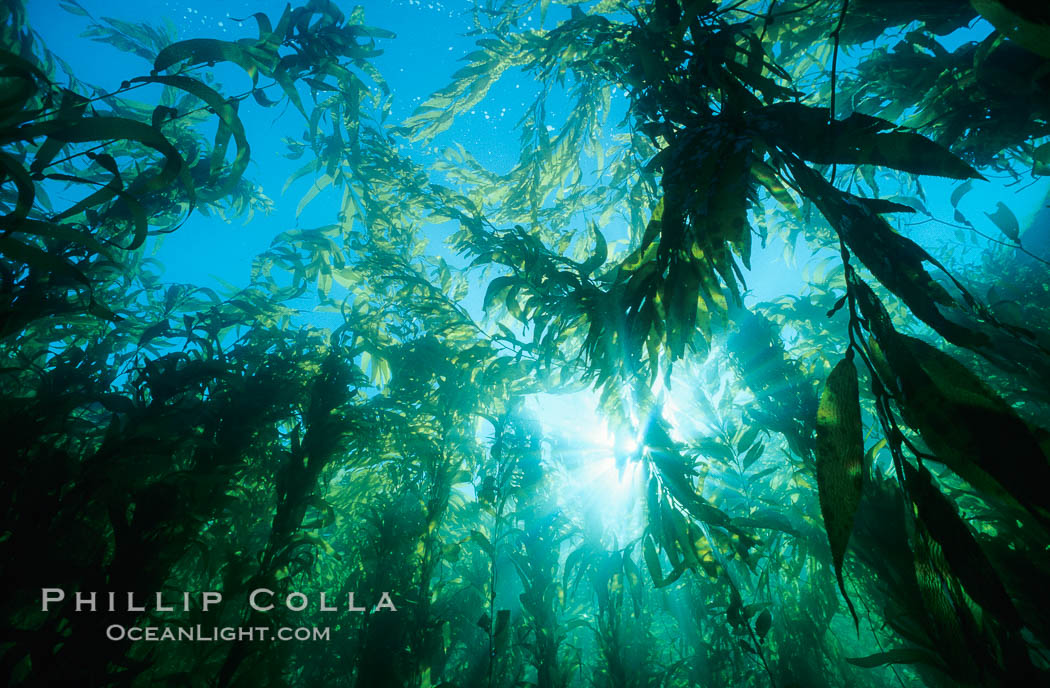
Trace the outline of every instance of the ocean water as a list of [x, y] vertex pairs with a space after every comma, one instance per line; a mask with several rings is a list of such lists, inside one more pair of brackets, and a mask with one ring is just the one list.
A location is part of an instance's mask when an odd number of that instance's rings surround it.
[[3, 5], [0, 114], [0, 422], [4, 429], [0, 670], [8, 686], [310, 686], [396, 687], [975, 686], [1044, 685], [1050, 673], [1046, 586], [1050, 471], [1050, 195], [1050, 16], [1017, 3], [612, 1], [169, 2], [14, 0]]

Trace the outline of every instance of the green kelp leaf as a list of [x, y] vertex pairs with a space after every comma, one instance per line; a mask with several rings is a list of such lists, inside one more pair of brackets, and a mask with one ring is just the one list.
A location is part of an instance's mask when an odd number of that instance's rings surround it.
[[10, 74], [10, 70], [4, 69], [0, 71], [0, 78], [5, 82], [5, 93], [0, 96], [0, 127], [13, 126], [22, 121], [38, 116], [42, 113], [42, 109], [26, 110], [30, 100], [38, 91], [36, 83], [30, 78], [25, 78], [20, 74]]
[[951, 574], [939, 545], [930, 535], [922, 521], [916, 520], [912, 542], [915, 574], [923, 604], [937, 639], [938, 655], [946, 661], [953, 677], [972, 674], [979, 670], [972, 651], [977, 647], [973, 634], [976, 624], [969, 607], [960, 597], [961, 591], [958, 580]]
[[914, 314], [950, 342], [967, 348], [978, 349], [988, 343], [988, 337], [948, 318], [941, 311], [942, 306], [959, 306], [946, 289], [928, 273], [925, 263], [941, 267], [939, 263], [914, 241], [897, 233], [884, 219], [863, 204], [855, 201], [799, 160], [790, 158], [789, 165], [802, 191], [815, 203], [822, 214], [856, 256], [884, 286], [904, 301]]
[[876, 40], [890, 29], [897, 27], [903, 28], [921, 20], [924, 33], [928, 32], [939, 36], [943, 36], [965, 27], [977, 14], [962, 1], [949, 0], [945, 2], [935, 1], [921, 3], [882, 1], [877, 0], [850, 3], [848, 18], [842, 27], [841, 38], [843, 46]]
[[[67, 89], [63, 89], [58, 110], [53, 119], [70, 122], [81, 118], [86, 110], [88, 99]], [[66, 142], [58, 138], [49, 137], [37, 150], [30, 168], [30, 173], [37, 174], [54, 160]]]
[[250, 148], [243, 125], [237, 111], [238, 101], [225, 99], [218, 91], [195, 79], [181, 76], [154, 76], [133, 78], [131, 83], [158, 83], [182, 90], [196, 97], [208, 105], [209, 109], [219, 117], [220, 123], [216, 135], [215, 156], [211, 163], [213, 175], [222, 164], [226, 148], [225, 142], [232, 134], [236, 147], [236, 153], [227, 176], [217, 188], [209, 192], [207, 199], [224, 197], [235, 186], [249, 164], [250, 158]]
[[240, 23], [246, 22], [249, 18], [254, 18], [256, 22], [259, 33], [260, 41], [268, 38], [273, 32], [272, 24], [267, 15], [261, 12], [257, 12], [243, 18], [235, 18], [231, 17], [231, 20]]
[[596, 225], [591, 224], [591, 229], [595, 239], [595, 248], [593, 253], [587, 260], [580, 264], [579, 270], [581, 275], [588, 276], [603, 265], [608, 257], [608, 248], [605, 238]]
[[746, 517], [733, 519], [736, 525], [753, 529], [768, 529], [782, 532], [797, 536], [800, 536], [800, 532], [791, 521], [788, 517], [781, 513], [771, 509], [758, 509], [752, 514]]
[[764, 445], [760, 442], [751, 447], [743, 458], [742, 461], [742, 465], [745, 471], [749, 469], [762, 455], [764, 451]]
[[468, 111], [483, 100], [490, 88], [511, 64], [502, 52], [490, 49], [472, 52], [462, 59], [469, 62], [468, 66], [459, 70], [453, 75], [451, 84], [434, 93], [415, 110], [412, 115], [401, 123], [399, 130], [412, 141], [430, 140], [450, 127], [457, 116]]
[[[298, 56], [287, 56], [279, 60], [272, 76], [292, 103], [308, 122], [312, 120], [306, 110], [296, 86], [296, 73], [293, 69], [298, 66]], [[310, 135], [314, 136], [317, 132], [311, 130]]]
[[1040, 176], [1046, 176], [1050, 175], [1050, 141], [1037, 147], [1033, 153], [1033, 175]]
[[314, 181], [314, 182], [300, 200], [296, 208], [296, 219], [298, 220], [307, 205], [315, 199], [317, 195], [330, 186], [335, 181], [333, 177], [326, 173]]
[[685, 572], [690, 570], [690, 566], [684, 561], [676, 564], [674, 567], [662, 581], [658, 583], [654, 583], [654, 587], [658, 589], [670, 586], [671, 585], [678, 581]]
[[489, 557], [495, 556], [495, 550], [487, 537], [479, 531], [475, 530], [470, 532], [469, 540], [477, 543]]
[[743, 606], [741, 597], [736, 586], [730, 586], [730, 602], [726, 609], [726, 616], [729, 623], [735, 627], [743, 624], [746, 620], [743, 616]]
[[983, 178], [975, 169], [942, 146], [919, 134], [898, 131], [871, 136], [870, 149], [863, 148], [866, 142], [855, 144], [855, 149], [863, 162], [921, 175], [929, 175], [957, 179]]
[[367, 36], [372, 39], [397, 39], [397, 34], [393, 31], [379, 27], [360, 24], [355, 24], [347, 28], [355, 35], [362, 35]]
[[494, 635], [498, 636], [506, 631], [510, 617], [510, 610], [506, 609], [502, 609], [497, 612], [496, 621], [494, 627]]
[[1012, 210], [1001, 201], [998, 201], [995, 213], [984, 213], [998, 228], [1007, 237], [1014, 242], [1019, 242], [1020, 234], [1020, 230], [1018, 221]]
[[26, 121], [38, 115], [41, 110], [27, 110], [26, 107], [32, 97], [40, 91], [38, 84], [49, 84], [50, 80], [39, 68], [23, 58], [9, 51], [0, 49], [0, 78], [4, 78], [4, 88], [0, 96], [0, 125], [7, 126]]
[[69, 143], [77, 143], [124, 140], [134, 141], [155, 150], [164, 156], [164, 163], [159, 173], [134, 190], [146, 193], [158, 190], [170, 184], [177, 176], [181, 176], [188, 189], [192, 194], [192, 180], [178, 173], [184, 170], [183, 160], [178, 151], [163, 134], [148, 124], [134, 120], [118, 117], [94, 117], [70, 122], [52, 120], [25, 126], [17, 130], [14, 140], [32, 140], [43, 135]]
[[[59, 221], [73, 217], [89, 209], [104, 204], [123, 193], [123, 182], [118, 173], [110, 182], [100, 187], [73, 205], [63, 211], [52, 216], [52, 221]], [[43, 177], [47, 179], [64, 181], [69, 183], [84, 184], [92, 186], [98, 186], [98, 180], [73, 175], [61, 174], [50, 174]]]
[[968, 595], [1010, 629], [1019, 630], [1022, 622], [1002, 582], [971, 532], [947, 498], [933, 485], [929, 472], [921, 466], [917, 469], [904, 462], [908, 492], [916, 506], [918, 514], [931, 535], [941, 547], [948, 565], [955, 576], [959, 579]]
[[0, 218], [0, 226], [9, 231], [17, 227], [18, 223], [25, 219], [32, 208], [36, 195], [36, 190], [32, 178], [17, 159], [6, 153], [0, 152], [0, 169], [5, 174], [0, 178], [0, 182], [6, 181], [3, 177], [10, 179], [14, 184], [17, 192], [14, 209]]
[[509, 645], [511, 633], [510, 632], [510, 609], [499, 609], [496, 618], [492, 625], [493, 652], [504, 652]]
[[[970, 0], [973, 7], [999, 31], [1022, 47], [1042, 57], [1050, 59], [1050, 25], [1030, 20], [1026, 12], [1018, 12], [1006, 6], [998, 0]], [[1020, 11], [1026, 3], [1015, 3]], [[1038, 6], [1039, 2], [1032, 5]], [[1037, 16], [1033, 12], [1032, 17]]]
[[858, 626], [860, 621], [845, 589], [842, 573], [844, 558], [852, 530], [854, 517], [861, 498], [864, 450], [857, 373], [850, 356], [837, 363], [826, 381], [817, 412], [816, 469], [820, 505], [830, 546], [839, 587]]
[[756, 620], [755, 623], [754, 629], [760, 643], [764, 640], [772, 625], [772, 616], [769, 609], [764, 609]]
[[846, 658], [849, 663], [862, 668], [874, 668], [887, 665], [898, 664], [908, 664], [921, 663], [939, 667], [941, 663], [936, 656], [925, 650], [917, 648], [900, 648], [877, 653], [864, 657]]
[[752, 164], [752, 174], [756, 181], [762, 184], [777, 202], [798, 219], [802, 219], [802, 214], [794, 200], [788, 192], [775, 169], [763, 161], [755, 160]]
[[967, 180], [967, 181], [955, 188], [950, 197], [950, 201], [953, 208], [957, 208], [963, 197], [973, 189], [973, 180]]
[[163, 49], [156, 57], [153, 68], [154, 73], [158, 73], [179, 63], [183, 63], [187, 66], [205, 63], [214, 63], [226, 61], [233, 62], [245, 70], [255, 84], [258, 80], [260, 65], [268, 72], [273, 70], [273, 63], [260, 62], [260, 58], [266, 57], [266, 54], [259, 51], [252, 51], [244, 45], [215, 39], [200, 38], [181, 41], [172, 44]]
[[740, 453], [744, 452], [754, 444], [759, 435], [762, 430], [761, 426], [756, 425], [743, 432], [736, 444], [736, 453]]
[[976, 170], [942, 146], [918, 134], [897, 130], [893, 122], [855, 112], [845, 119], [830, 121], [829, 109], [811, 107], [792, 102], [781, 102], [764, 108], [754, 115], [756, 128], [773, 144], [810, 162], [821, 164], [877, 165], [915, 174], [931, 175], [957, 179], [982, 178]]
[[908, 425], [918, 430], [923, 440], [939, 461], [983, 493], [1020, 504], [1034, 515], [1045, 520], [1050, 512], [1050, 497], [1044, 488], [1050, 481], [1050, 465], [1034, 432], [1006, 402], [965, 366], [947, 354], [921, 340], [899, 334], [893, 327], [885, 310], [866, 284], [855, 278], [850, 281], [855, 288], [858, 303], [877, 344], [872, 349], [872, 359], [881, 380], [893, 394]]
[[[72, 217], [116, 198], [114, 203], [108, 210], [105, 216], [126, 219], [133, 231], [132, 241], [122, 249], [127, 250], [135, 250], [145, 242], [148, 230], [148, 220], [145, 208], [135, 196], [123, 190], [123, 183], [118, 173], [111, 181], [69, 208], [53, 216], [54, 222]], [[94, 180], [63, 174], [46, 174], [44, 178], [76, 183], [97, 184]], [[110, 156], [96, 156], [101, 160]]]
[[252, 90], [251, 95], [258, 104], [264, 107], [273, 107], [281, 102], [278, 100], [271, 100], [262, 88], [256, 88]]
[[[1050, 483], [1050, 466], [1035, 434], [1005, 401], [965, 366], [949, 355], [919, 339], [897, 335], [928, 377], [929, 388], [914, 389], [927, 381], [902, 378], [908, 422], [914, 420], [923, 438], [940, 460], [969, 481], [977, 480], [971, 467], [989, 475], [1015, 499], [1031, 510], [1037, 508], [1050, 512], [1050, 500], [1044, 487]], [[891, 364], [900, 375], [896, 361], [890, 358]]]
[[516, 285], [520, 283], [520, 279], [515, 276], [501, 276], [493, 279], [488, 286], [483, 301], [483, 308], [487, 313], [498, 302], [506, 299], [511, 289]]
[[917, 211], [913, 207], [892, 201], [888, 199], [859, 197], [851, 195], [851, 199], [863, 205], [875, 213], [894, 213], [899, 212], [914, 213]]
[[646, 536], [643, 541], [643, 556], [653, 582], [656, 587], [660, 587], [664, 579], [660, 562], [653, 540], [652, 536]]
[[23, 220], [18, 227], [17, 232], [36, 235], [66, 241], [78, 243], [110, 260], [109, 248], [100, 242], [89, 232], [77, 229], [75, 225], [66, 225], [34, 220]]
[[16, 261], [20, 261], [29, 267], [58, 275], [90, 287], [90, 281], [81, 270], [63, 259], [42, 250], [35, 246], [23, 243], [7, 237], [0, 237], [0, 254]]
[[724, 317], [728, 300], [739, 301], [743, 276], [734, 256], [738, 256], [745, 267], [750, 267], [751, 228], [747, 221], [748, 201], [751, 191], [752, 140], [740, 130], [738, 121], [728, 116], [713, 124], [687, 129], [654, 159], [663, 173], [661, 184], [663, 192], [659, 215], [655, 209], [639, 249], [644, 252], [651, 243], [658, 248], [652, 266], [655, 274], [642, 280], [632, 279], [626, 291], [630, 326], [640, 325], [638, 341], [655, 348], [642, 319], [635, 320], [633, 313], [644, 314], [655, 307], [660, 307], [664, 329], [661, 345], [671, 360], [682, 358], [687, 347], [710, 336], [712, 319]]
[[145, 346], [155, 339], [166, 336], [171, 332], [169, 320], [165, 319], [146, 328], [140, 336], [138, 343], [139, 347]]

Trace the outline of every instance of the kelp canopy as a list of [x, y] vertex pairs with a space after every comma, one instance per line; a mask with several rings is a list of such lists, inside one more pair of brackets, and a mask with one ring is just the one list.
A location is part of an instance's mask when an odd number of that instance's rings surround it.
[[[967, 217], [964, 195], [997, 179], [1021, 185], [1050, 173], [1050, 12], [1022, 1], [737, 0], [485, 1], [465, 12], [477, 50], [407, 120], [390, 116], [395, 99], [374, 62], [397, 39], [355, 10], [319, 0], [244, 19], [244, 39], [177, 39], [162, 30], [94, 16], [72, 0], [65, 7], [91, 24], [88, 34], [153, 62], [110, 93], [93, 88], [34, 35], [21, 2], [5, 0], [0, 8], [0, 338], [2, 678], [10, 686], [963, 686], [1046, 685], [1050, 679], [1050, 477], [1047, 225], [1020, 220], [1002, 200], [986, 218]], [[234, 219], [272, 206], [251, 176], [252, 145], [266, 137], [245, 113], [265, 109], [301, 134], [285, 140], [299, 215], [325, 218], [315, 226], [278, 227], [257, 215], [250, 226], [275, 237], [243, 285], [220, 293], [204, 285], [167, 283], [150, 247], [204, 213]], [[512, 78], [532, 88], [517, 125], [521, 154], [506, 170], [487, 166], [459, 122]], [[112, 640], [112, 629], [325, 628], [327, 639], [293, 642], [242, 636], [213, 642]], [[954, 190], [944, 209], [927, 200], [924, 185]], [[274, 608], [254, 609], [247, 596], [263, 588]], [[222, 602], [204, 609], [204, 591], [221, 591]], [[43, 590], [57, 588], [65, 599], [42, 605]], [[76, 600], [97, 591], [97, 612]]]

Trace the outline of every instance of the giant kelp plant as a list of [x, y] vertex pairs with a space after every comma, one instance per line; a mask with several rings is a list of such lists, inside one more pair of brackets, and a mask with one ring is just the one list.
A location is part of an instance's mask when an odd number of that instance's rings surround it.
[[[460, 70], [404, 121], [392, 121], [391, 94], [374, 60], [396, 36], [365, 24], [364, 12], [321, 0], [250, 18], [252, 38], [177, 40], [165, 30], [95, 16], [72, 0], [63, 4], [90, 24], [89, 35], [153, 62], [109, 93], [87, 84], [28, 27], [23, 2], [0, 4], [0, 423], [3, 427], [0, 674], [9, 686], [649, 686], [1030, 686], [1050, 684], [1050, 433], [1050, 286], [1045, 225], [1024, 223], [998, 201], [990, 236], [966, 216], [960, 202], [986, 179], [1037, 180], [1050, 172], [1050, 11], [1018, 0], [583, 0], [485, 0], [467, 8], [476, 47]], [[247, 217], [264, 229], [272, 202], [251, 179], [249, 108], [271, 108], [305, 134], [287, 139], [291, 183], [309, 182], [296, 212], [327, 213], [327, 225], [279, 229], [242, 288], [168, 283], [148, 247], [201, 214]], [[492, 170], [473, 155], [457, 124], [505, 79], [533, 86], [534, 98], [519, 115], [520, 154], [511, 169]], [[129, 640], [129, 628], [205, 635], [208, 628], [326, 628], [326, 637], [292, 642], [240, 633], [223, 640]], [[931, 177], [952, 180], [953, 241], [900, 218], [938, 216], [922, 185]], [[544, 411], [568, 393], [578, 418], [568, 434]], [[321, 328], [309, 311], [338, 316], [338, 326]], [[456, 227], [437, 249], [434, 226]], [[259, 589], [273, 606], [248, 603]], [[589, 423], [609, 431], [592, 443]]]

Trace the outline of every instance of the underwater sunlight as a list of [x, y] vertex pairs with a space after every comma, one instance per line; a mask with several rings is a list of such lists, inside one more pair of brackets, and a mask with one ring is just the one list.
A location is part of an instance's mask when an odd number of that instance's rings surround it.
[[644, 486], [641, 482], [640, 443], [629, 430], [614, 429], [610, 421], [598, 416], [599, 400], [591, 390], [586, 390], [573, 393], [536, 395], [530, 399], [533, 415], [546, 432], [552, 454], [556, 454], [568, 471], [561, 498], [570, 502], [578, 501], [596, 513], [621, 542], [637, 538], [644, 527], [638, 519], [639, 498]]

